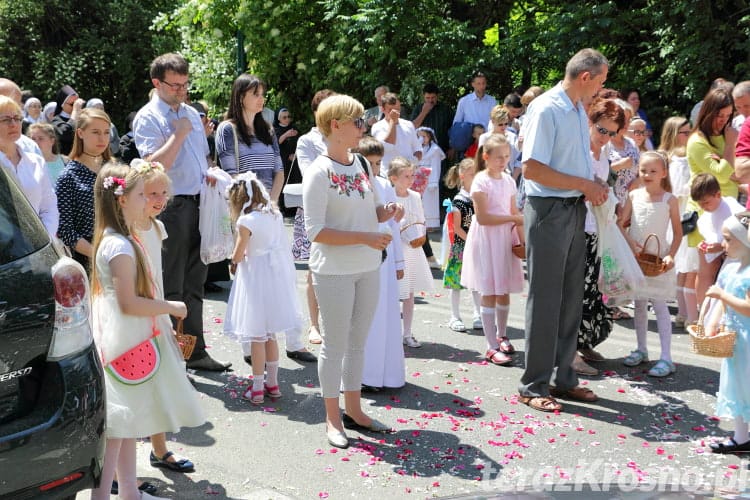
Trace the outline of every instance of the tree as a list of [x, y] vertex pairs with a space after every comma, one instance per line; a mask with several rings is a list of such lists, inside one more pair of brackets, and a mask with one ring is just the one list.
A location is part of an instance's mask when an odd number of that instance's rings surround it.
[[104, 100], [106, 109], [116, 122], [122, 124], [126, 115], [144, 104], [151, 86], [148, 76], [148, 64], [158, 53], [175, 47], [174, 43], [160, 33], [148, 30], [159, 10], [171, 10], [176, 2], [169, 0], [119, 0], [103, 1], [81, 0], [74, 2], [59, 0], [35, 1], [15, 0], [0, 3], [0, 45], [4, 48], [0, 55], [0, 74], [17, 82], [22, 88], [30, 90], [44, 101], [52, 101], [61, 85], [71, 84], [83, 99], [98, 97]]

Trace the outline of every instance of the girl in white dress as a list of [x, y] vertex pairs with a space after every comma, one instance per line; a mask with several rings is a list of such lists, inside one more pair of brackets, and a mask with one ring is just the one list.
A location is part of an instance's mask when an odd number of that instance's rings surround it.
[[[107, 442], [100, 487], [93, 490], [92, 499], [109, 498], [115, 468], [118, 472], [120, 497], [125, 499], [156, 498], [136, 488], [136, 439], [167, 430], [175, 433], [182, 426], [197, 426], [204, 422], [202, 415], [195, 415], [193, 403], [184, 395], [191, 390], [181, 359], [175, 356], [169, 345], [170, 331], [160, 331], [160, 316], [169, 314], [182, 319], [188, 312], [184, 303], [159, 299], [148, 261], [142, 249], [132, 238], [131, 227], [142, 217], [146, 203], [143, 185], [136, 171], [122, 165], [107, 164], [101, 169], [94, 186], [96, 216], [94, 239], [95, 264], [92, 269], [93, 321], [95, 340], [102, 361], [107, 395]], [[124, 355], [140, 365], [141, 371], [130, 370], [118, 361]], [[133, 354], [136, 346], [151, 354], [148, 358]]]
[[422, 346], [414, 337], [412, 333], [412, 326], [414, 307], [414, 293], [422, 291], [433, 291], [433, 280], [429, 265], [422, 248], [423, 240], [417, 243], [418, 239], [426, 237], [425, 219], [421, 199], [418, 193], [409, 189], [414, 180], [414, 166], [409, 161], [402, 157], [397, 157], [390, 161], [388, 171], [389, 179], [393, 185], [399, 202], [404, 208], [404, 217], [400, 220], [401, 234], [401, 242], [405, 260], [404, 277], [399, 283], [400, 295], [402, 302], [403, 330], [403, 344], [409, 347], [417, 348]]
[[[393, 238], [386, 248], [386, 256], [379, 269], [380, 279], [378, 302], [365, 346], [362, 386], [364, 391], [377, 392], [383, 388], [399, 388], [405, 385], [405, 365], [399, 297], [399, 281], [404, 277], [404, 258], [400, 240]], [[396, 194], [389, 181], [379, 175], [384, 148], [381, 142], [371, 137], [365, 137], [360, 141], [357, 150], [371, 165], [373, 189], [378, 190], [383, 203], [397, 203]], [[400, 229], [398, 222], [391, 219], [379, 224], [379, 231], [393, 235], [398, 234]]]
[[[143, 215], [135, 224], [133, 237], [140, 243], [151, 268], [156, 289], [156, 298], [164, 299], [164, 290], [162, 272], [162, 242], [168, 236], [163, 223], [156, 218], [166, 206], [171, 190], [171, 180], [160, 163], [134, 159], [130, 167], [138, 172], [139, 178], [143, 180], [145, 197], [147, 201]], [[178, 457], [167, 449], [165, 432], [161, 432], [150, 436], [152, 450], [150, 461], [154, 466], [181, 472], [193, 472], [194, 464], [187, 458]], [[203, 415], [196, 392], [189, 383], [186, 387], [189, 394], [185, 395], [188, 402], [192, 402], [194, 406], [191, 412], [199, 416]], [[179, 360], [183, 359], [181, 350], [173, 335], [165, 335], [164, 338], [173, 355]], [[161, 332], [171, 332], [172, 325], [168, 315], [162, 315], [157, 318]]]
[[227, 191], [232, 219], [236, 221], [237, 237], [232, 258], [231, 269], [235, 276], [228, 301], [224, 326], [224, 334], [240, 342], [251, 342], [253, 385], [241, 396], [255, 405], [262, 405], [266, 393], [273, 401], [281, 397], [278, 382], [279, 353], [277, 339], [278, 333], [301, 328], [300, 308], [297, 297], [294, 264], [281, 213], [275, 208], [265, 187], [251, 171], [236, 177]]
[[419, 162], [419, 166], [423, 166], [431, 169], [426, 188], [422, 196], [422, 202], [425, 215], [426, 225], [427, 229], [440, 228], [439, 191], [439, 185], [441, 174], [441, 165], [446, 156], [438, 144], [436, 139], [434, 130], [428, 127], [421, 127], [416, 130], [422, 144], [422, 156]]
[[[626, 357], [623, 362], [626, 366], [636, 366], [648, 360], [646, 340], [648, 320], [646, 303], [650, 300], [656, 315], [661, 347], [661, 355], [659, 360], [648, 372], [649, 376], [664, 377], [674, 373], [676, 369], [671, 357], [671, 343], [672, 325], [666, 301], [675, 299], [676, 276], [674, 270], [674, 257], [681, 243], [682, 233], [678, 198], [670, 193], [671, 189], [666, 155], [660, 152], [648, 151], [640, 155], [639, 174], [643, 187], [631, 191], [628, 195], [622, 215], [618, 222], [634, 254], [645, 251], [654, 255], [657, 251], [657, 243], [653, 237], [646, 244], [646, 239], [651, 233], [657, 236], [659, 243], [659, 255], [663, 260], [666, 271], [658, 276], [645, 278], [645, 286], [636, 291], [634, 320], [637, 339], [637, 348]], [[671, 225], [672, 233], [671, 241], [668, 245], [668, 230]], [[626, 232], [623, 226], [630, 220], [630, 226]]]

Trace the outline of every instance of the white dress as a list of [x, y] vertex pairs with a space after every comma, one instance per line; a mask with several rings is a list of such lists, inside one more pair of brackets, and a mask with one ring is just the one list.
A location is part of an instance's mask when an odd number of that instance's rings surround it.
[[[187, 379], [182, 359], [174, 354], [174, 349], [170, 344], [171, 324], [167, 330], [156, 336], [161, 362], [157, 372], [151, 379], [139, 385], [127, 385], [119, 381], [105, 369], [106, 402], [107, 406], [107, 438], [139, 438], [162, 432], [177, 432], [182, 426], [191, 427], [202, 425], [205, 420], [196, 392]], [[102, 293], [94, 297], [93, 306], [94, 335], [97, 347], [105, 365], [151, 336], [153, 322], [152, 318], [127, 315], [122, 312], [116, 298], [109, 263], [115, 256], [126, 255], [135, 259], [135, 248], [129, 239], [108, 229], [97, 251], [95, 262]]]
[[[656, 202], [649, 201], [648, 194], [644, 188], [634, 189], [629, 195], [632, 205], [631, 224], [629, 228], [629, 235], [642, 246], [649, 234], [654, 234], [658, 237], [660, 250], [659, 256], [663, 258], [669, 253], [671, 242], [667, 235], [670, 224], [669, 206], [668, 201], [674, 196], [666, 191], [661, 200]], [[673, 300], [676, 295], [676, 276], [674, 268], [654, 277], [645, 277], [645, 284], [636, 291], [634, 298], [644, 300], [652, 299], [657, 300]], [[651, 237], [645, 249], [648, 253], [657, 254], [657, 245], [655, 239]]]
[[[405, 269], [402, 247], [398, 234], [400, 225], [391, 219], [387, 222], [379, 224], [381, 231], [390, 230], [394, 237], [387, 249], [387, 257], [380, 267], [380, 286], [378, 302], [365, 346], [364, 365], [362, 383], [369, 386], [399, 388], [405, 385], [405, 366], [399, 298], [399, 282], [396, 278], [396, 271]], [[380, 177], [375, 177], [374, 189], [379, 189], [383, 203], [397, 202], [395, 192], [388, 181]]]
[[243, 226], [251, 232], [243, 261], [238, 264], [227, 304], [224, 326], [224, 334], [240, 342], [264, 339], [268, 338], [268, 334], [273, 334], [301, 328], [302, 322], [299, 302], [297, 297], [295, 269], [290, 246], [283, 224], [283, 218], [279, 213], [253, 211], [238, 217], [237, 227]]
[[[400, 299], [407, 299], [411, 293], [416, 294], [422, 291], [433, 291], [433, 278], [425, 255], [422, 247], [412, 248], [404, 239], [406, 233], [402, 233], [401, 242], [405, 261], [404, 278], [399, 281]], [[397, 199], [404, 207], [404, 216], [400, 222], [401, 228], [413, 223], [424, 223], [425, 218], [422, 208], [421, 198], [417, 192], [409, 190], [407, 196], [403, 197], [397, 195]], [[425, 228], [421, 225], [421, 234], [424, 235]]]
[[[670, 182], [672, 186], [672, 194], [678, 198], [680, 214], [684, 214], [687, 209], [687, 204], [690, 197], [690, 172], [686, 157], [672, 156], [669, 166], [669, 170]], [[677, 273], [689, 273], [698, 271], [699, 259], [698, 251], [696, 247], [689, 247], [687, 234], [683, 236], [680, 246], [675, 256], [675, 269]]]
[[427, 187], [422, 195], [422, 201], [426, 222], [427, 228], [440, 228], [439, 187], [441, 172], [441, 165], [445, 155], [441, 148], [436, 143], [432, 143], [428, 146], [424, 146], [422, 150], [422, 157], [418, 165], [430, 168], [431, 170], [427, 183]]

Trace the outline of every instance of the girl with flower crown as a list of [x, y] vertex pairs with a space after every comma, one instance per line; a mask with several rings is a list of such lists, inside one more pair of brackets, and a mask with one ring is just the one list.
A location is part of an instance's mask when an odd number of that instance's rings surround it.
[[92, 498], [96, 500], [108, 498], [116, 468], [119, 481], [119, 497], [130, 500], [156, 498], [139, 490], [136, 484], [136, 439], [164, 431], [177, 432], [181, 426], [199, 426], [205, 421], [193, 398], [187, 397], [193, 390], [184, 374], [184, 366], [170, 345], [170, 330], [163, 326], [162, 316], [167, 315], [184, 318], [188, 310], [183, 302], [162, 300], [156, 286], [149, 260], [139, 240], [133, 233], [134, 224], [143, 217], [146, 201], [143, 181], [136, 170], [117, 164], [107, 164], [102, 167], [94, 186], [96, 216], [93, 245], [94, 264], [92, 268], [93, 324], [95, 342], [104, 368], [107, 397], [107, 440], [100, 486], [93, 491]]
[[227, 190], [231, 216], [236, 225], [236, 241], [231, 260], [231, 269], [235, 276], [229, 296], [224, 324], [224, 334], [242, 343], [251, 342], [253, 382], [242, 397], [255, 405], [263, 404], [265, 394], [274, 400], [281, 397], [278, 379], [279, 351], [276, 337], [278, 333], [292, 330], [301, 331], [302, 322], [296, 290], [295, 268], [281, 214], [271, 201], [269, 194], [264, 185], [253, 172], [247, 172], [236, 177]]

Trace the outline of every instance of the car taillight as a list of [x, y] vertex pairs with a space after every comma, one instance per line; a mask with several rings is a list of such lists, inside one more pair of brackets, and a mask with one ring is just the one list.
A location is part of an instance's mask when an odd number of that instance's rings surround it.
[[54, 286], [55, 308], [55, 317], [53, 337], [48, 354], [48, 360], [56, 360], [78, 352], [88, 347], [93, 340], [90, 322], [90, 296], [87, 276], [82, 266], [69, 257], [62, 257], [52, 268], [51, 272]]

